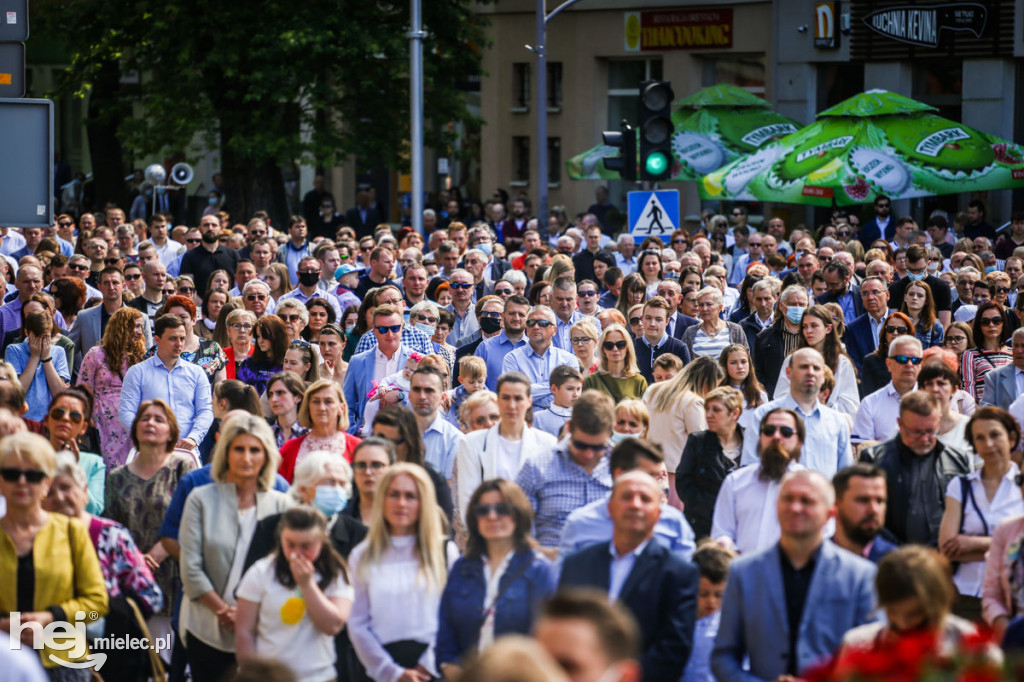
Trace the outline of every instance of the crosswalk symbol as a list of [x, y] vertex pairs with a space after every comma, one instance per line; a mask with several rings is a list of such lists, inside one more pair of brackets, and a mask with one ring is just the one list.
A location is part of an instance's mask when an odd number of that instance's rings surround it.
[[651, 193], [649, 200], [644, 207], [640, 216], [634, 225], [632, 231], [633, 235], [655, 236], [669, 235], [678, 228], [655, 193]]

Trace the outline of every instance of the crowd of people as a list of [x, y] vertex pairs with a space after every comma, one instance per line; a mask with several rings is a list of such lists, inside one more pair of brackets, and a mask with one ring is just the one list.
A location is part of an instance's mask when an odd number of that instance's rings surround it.
[[[433, 680], [709, 681], [799, 680], [822, 664], [852, 665], [861, 652], [927, 633], [931, 653], [946, 657], [985, 634], [992, 666], [1024, 644], [1024, 442], [1024, 213], [997, 234], [976, 200], [965, 214], [895, 217], [885, 196], [860, 215], [839, 211], [815, 229], [768, 216], [756, 229], [744, 207], [703, 215], [698, 229], [640, 239], [618, 230], [606, 190], [574, 220], [557, 208], [539, 225], [525, 196], [468, 204], [446, 193], [424, 215], [425, 233], [382, 223], [367, 194], [343, 217], [320, 189], [331, 211], [274, 225], [264, 212], [235, 223], [224, 211], [205, 211], [197, 227], [173, 225], [168, 214], [126, 222], [123, 209], [58, 217], [52, 228], [0, 228], [0, 346], [0, 629], [11, 637], [0, 658], [14, 680], [89, 680], [91, 653], [106, 655], [98, 674], [115, 680], [264, 680], [422, 682]], [[140, 636], [173, 644], [164, 651], [118, 647], [113, 640]], [[60, 622], [84, 625], [55, 639], [36, 631]]]

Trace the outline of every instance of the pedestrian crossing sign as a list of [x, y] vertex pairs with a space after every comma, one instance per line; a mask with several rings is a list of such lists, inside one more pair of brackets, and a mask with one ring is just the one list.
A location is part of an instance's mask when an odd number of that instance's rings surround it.
[[628, 192], [628, 218], [631, 234], [636, 238], [645, 238], [649, 236], [657, 236], [668, 242], [672, 233], [681, 226], [679, 192], [675, 190], [660, 190], [658, 191]]

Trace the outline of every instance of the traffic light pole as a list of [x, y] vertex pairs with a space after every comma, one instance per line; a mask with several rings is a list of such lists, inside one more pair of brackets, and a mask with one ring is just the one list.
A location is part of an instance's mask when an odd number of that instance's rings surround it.
[[564, 10], [581, 0], [567, 0], [553, 10], [549, 15], [546, 11], [546, 0], [537, 0], [536, 19], [536, 46], [526, 46], [536, 54], [537, 66], [536, 89], [536, 122], [535, 127], [537, 142], [537, 209], [536, 214], [542, 243], [547, 241], [548, 191], [549, 163], [547, 137], [547, 113], [546, 24]]
[[[425, 34], [422, 29], [421, 0], [411, 0], [410, 30], [408, 36], [410, 43], [410, 65], [411, 167], [411, 223], [415, 233], [423, 234], [423, 189], [424, 183], [423, 172], [423, 81], [422, 44]], [[427, 240], [430, 235], [424, 235]]]

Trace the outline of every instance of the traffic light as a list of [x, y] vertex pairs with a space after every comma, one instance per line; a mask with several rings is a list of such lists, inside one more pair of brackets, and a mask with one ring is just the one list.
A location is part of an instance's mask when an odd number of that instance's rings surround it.
[[637, 177], [636, 172], [637, 168], [636, 161], [636, 138], [635, 129], [629, 125], [627, 120], [623, 119], [620, 125], [622, 131], [606, 131], [602, 132], [603, 144], [619, 149], [619, 155], [611, 157], [606, 156], [602, 159], [605, 168], [610, 171], [618, 172], [622, 180], [631, 181], [636, 181]]
[[666, 181], [671, 175], [673, 158], [671, 149], [674, 126], [671, 119], [671, 105], [674, 98], [674, 94], [669, 83], [662, 81], [645, 81], [640, 87], [639, 117], [640, 145], [640, 165], [641, 181]]

